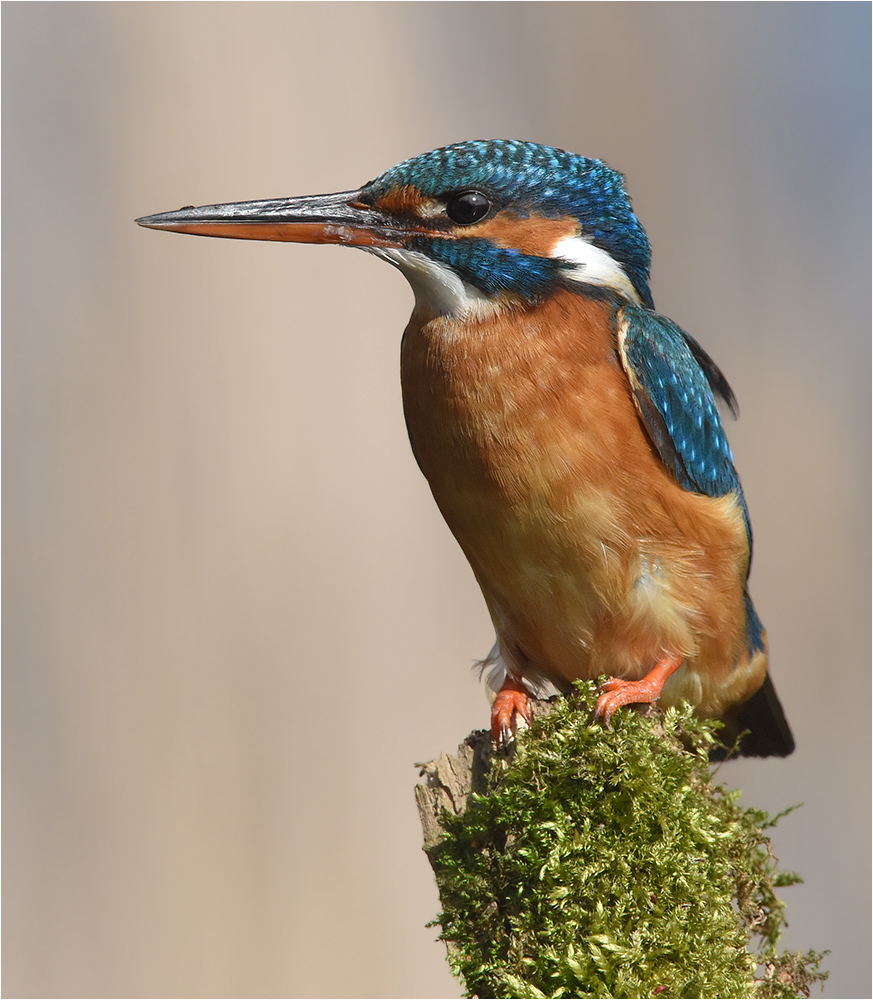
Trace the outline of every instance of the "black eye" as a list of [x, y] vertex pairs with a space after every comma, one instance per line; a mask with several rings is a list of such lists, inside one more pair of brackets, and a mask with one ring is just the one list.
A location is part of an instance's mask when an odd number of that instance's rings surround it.
[[477, 191], [463, 191], [450, 195], [446, 204], [446, 213], [451, 221], [460, 225], [468, 225], [479, 221], [487, 215], [491, 207], [490, 202], [486, 196]]

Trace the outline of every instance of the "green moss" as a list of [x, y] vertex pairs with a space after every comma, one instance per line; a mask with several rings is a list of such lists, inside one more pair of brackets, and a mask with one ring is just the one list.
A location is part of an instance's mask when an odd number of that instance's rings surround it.
[[712, 785], [707, 751], [714, 741], [713, 726], [695, 719], [688, 710], [670, 710], [657, 719], [627, 711], [617, 712], [610, 731], [590, 722], [594, 685], [587, 682], [519, 737], [512, 761], [493, 758], [487, 795], [475, 795], [460, 816], [443, 814], [444, 838], [429, 854], [438, 882], [443, 910], [438, 918], [453, 970], [473, 997], [808, 997], [810, 984], [826, 976], [818, 971], [819, 955], [776, 955], [784, 911], [774, 887], [800, 881], [795, 875], [777, 873], [764, 830], [771, 823], [764, 812], [739, 808], [736, 794]]

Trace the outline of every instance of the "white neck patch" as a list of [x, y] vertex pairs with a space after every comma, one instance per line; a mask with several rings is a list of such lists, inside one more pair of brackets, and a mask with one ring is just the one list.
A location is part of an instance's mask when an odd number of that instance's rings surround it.
[[434, 316], [447, 316], [458, 318], [471, 315], [480, 318], [501, 310], [502, 305], [499, 300], [483, 292], [466, 282], [449, 267], [432, 259], [421, 253], [397, 248], [363, 247], [369, 252], [392, 264], [404, 274], [415, 294], [416, 307]]
[[609, 253], [580, 236], [576, 235], [562, 238], [554, 246], [551, 253], [552, 258], [567, 261], [575, 266], [563, 274], [571, 280], [581, 283], [611, 288], [635, 303], [642, 305], [639, 295], [622, 267], [613, 259]]

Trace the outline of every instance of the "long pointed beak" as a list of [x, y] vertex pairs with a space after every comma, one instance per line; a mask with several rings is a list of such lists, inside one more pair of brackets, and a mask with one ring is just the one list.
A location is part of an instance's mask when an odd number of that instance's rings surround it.
[[203, 236], [305, 243], [319, 243], [358, 246], [400, 247], [408, 233], [397, 227], [396, 221], [361, 202], [359, 190], [334, 194], [190, 207], [136, 219], [139, 225], [150, 228]]

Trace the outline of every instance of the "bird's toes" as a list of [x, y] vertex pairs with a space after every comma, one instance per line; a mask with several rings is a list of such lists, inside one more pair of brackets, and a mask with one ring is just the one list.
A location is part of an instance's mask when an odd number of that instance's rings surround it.
[[492, 740], [500, 746], [508, 746], [514, 738], [515, 733], [528, 726], [530, 719], [527, 693], [523, 686], [515, 682], [505, 684], [498, 693], [492, 706], [491, 721]]
[[636, 702], [646, 700], [638, 682], [627, 681], [620, 678], [610, 678], [598, 687], [600, 694], [595, 707], [594, 720], [596, 721], [602, 718], [607, 729], [611, 728], [611, 718], [618, 708]]

